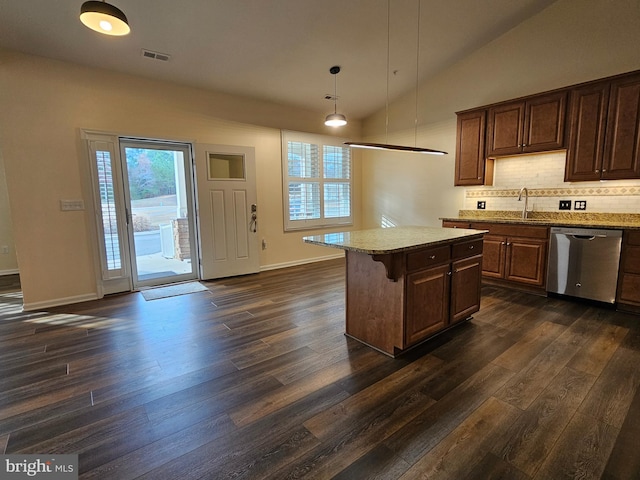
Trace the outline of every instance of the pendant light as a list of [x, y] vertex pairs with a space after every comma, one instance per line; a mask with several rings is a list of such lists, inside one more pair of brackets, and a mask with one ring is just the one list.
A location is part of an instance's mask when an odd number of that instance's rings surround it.
[[[416, 71], [415, 94], [414, 140], [414, 147], [408, 146], [395, 145], [384, 143], [354, 142], [344, 142], [345, 145], [356, 148], [384, 150], [418, 153], [437, 155], [446, 155], [447, 152], [432, 149], [417, 147], [418, 108], [418, 98], [420, 43], [420, 18], [421, 0], [418, 0], [417, 25]], [[390, 0], [387, 3], [387, 84], [385, 114], [385, 138], [387, 137], [388, 131], [389, 86], [390, 56]]]
[[114, 6], [103, 1], [87, 1], [82, 4], [81, 8], [80, 19], [83, 24], [89, 28], [100, 33], [113, 36], [122, 36], [130, 33], [130, 28], [126, 16], [121, 10]]
[[327, 115], [324, 123], [328, 126], [334, 127], [338, 127], [346, 125], [347, 123], [346, 117], [342, 114], [337, 113], [337, 75], [342, 69], [338, 66], [332, 66], [329, 71], [334, 77], [334, 94], [333, 98], [334, 102], [334, 113]]

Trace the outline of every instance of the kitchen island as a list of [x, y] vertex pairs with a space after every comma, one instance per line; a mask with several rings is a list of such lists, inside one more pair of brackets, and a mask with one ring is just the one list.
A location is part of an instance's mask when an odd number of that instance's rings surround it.
[[388, 355], [394, 357], [435, 335], [467, 319], [479, 310], [482, 264], [483, 230], [453, 229], [430, 227], [395, 227], [335, 233], [304, 237], [306, 243], [346, 250], [346, 334]]

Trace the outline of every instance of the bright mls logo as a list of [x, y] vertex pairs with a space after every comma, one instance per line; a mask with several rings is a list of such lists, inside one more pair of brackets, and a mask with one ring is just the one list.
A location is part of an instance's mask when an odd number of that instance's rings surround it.
[[0, 469], [0, 480], [21, 479], [73, 480], [78, 480], [78, 455], [0, 455], [1, 462]]

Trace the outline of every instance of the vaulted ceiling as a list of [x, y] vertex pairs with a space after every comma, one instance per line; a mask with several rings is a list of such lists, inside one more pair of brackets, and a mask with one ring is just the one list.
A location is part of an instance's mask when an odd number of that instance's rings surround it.
[[[324, 97], [334, 93], [334, 78], [329, 72], [330, 66], [339, 65], [343, 69], [337, 78], [338, 109], [351, 118], [364, 118], [384, 106], [386, 101], [414, 89], [416, 83], [438, 73], [552, 4], [555, 0], [185, 0], [109, 0], [127, 15], [132, 32], [127, 37], [108, 37], [86, 29], [78, 19], [82, 0], [3, 0], [0, 4], [0, 47], [85, 65], [284, 104], [329, 113], [334, 105]], [[169, 61], [153, 60], [142, 55], [144, 49], [169, 55]]]

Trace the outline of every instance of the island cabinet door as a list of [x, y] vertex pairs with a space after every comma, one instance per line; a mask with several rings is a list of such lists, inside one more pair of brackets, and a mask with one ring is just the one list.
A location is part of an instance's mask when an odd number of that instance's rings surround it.
[[449, 317], [450, 279], [450, 264], [420, 271], [407, 275], [406, 294], [405, 345], [409, 346], [420, 341], [447, 326]]
[[451, 324], [464, 320], [480, 309], [482, 267], [482, 255], [478, 255], [473, 257], [457, 261], [452, 264], [451, 287]]

